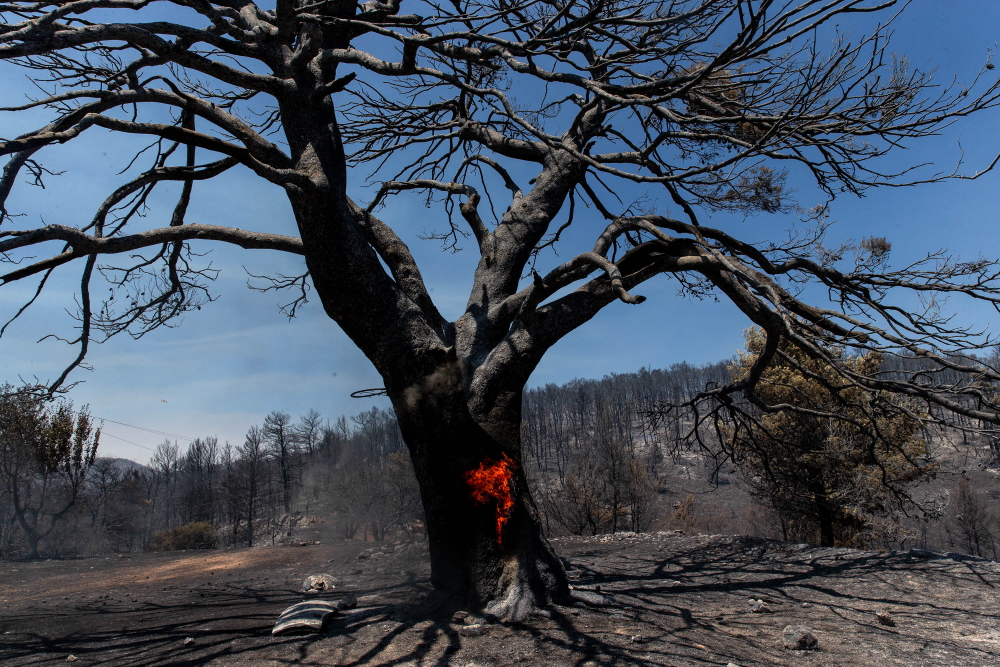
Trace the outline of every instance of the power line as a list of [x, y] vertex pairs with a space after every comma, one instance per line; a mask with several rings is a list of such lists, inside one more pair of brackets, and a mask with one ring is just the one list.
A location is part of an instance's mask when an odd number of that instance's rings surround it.
[[[146, 432], [190, 441], [193, 441], [197, 439], [181, 435], [140, 426], [130, 424], [93, 415], [88, 415], [92, 419], [124, 426]], [[129, 444], [155, 453], [156, 450], [104, 431], [102, 431], [102, 435], [106, 435]], [[78, 415], [84, 414], [82, 412], [74, 410], [69, 411]]]
[[[93, 415], [87, 415], [93, 419], [124, 426], [151, 433], [185, 440], [189, 441], [193, 441], [197, 439], [177, 434], [140, 426], [133, 425], [118, 421]], [[85, 413], [71, 409], [72, 413], [80, 415]], [[136, 443], [129, 443], [141, 447], [143, 446]], [[126, 440], [124, 442], [131, 442]], [[123, 440], [122, 438], [117, 438]]]
[[194, 438], [150, 428], [133, 425], [101, 417], [94, 415], [90, 415], [94, 419], [104, 421], [140, 430], [147, 432], [190, 441], [193, 441], [197, 438]]
[[155, 450], [145, 446], [120, 437], [113, 434], [102, 431], [101, 435], [105, 435], [127, 443], [155, 453]]

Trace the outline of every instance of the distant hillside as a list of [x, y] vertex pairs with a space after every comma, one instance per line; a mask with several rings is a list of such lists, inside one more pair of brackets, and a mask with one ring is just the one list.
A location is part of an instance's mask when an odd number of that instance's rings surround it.
[[113, 466], [122, 472], [131, 472], [134, 470], [141, 472], [148, 470], [147, 466], [126, 458], [114, 457], [97, 457], [96, 463], [102, 463], [105, 465]]

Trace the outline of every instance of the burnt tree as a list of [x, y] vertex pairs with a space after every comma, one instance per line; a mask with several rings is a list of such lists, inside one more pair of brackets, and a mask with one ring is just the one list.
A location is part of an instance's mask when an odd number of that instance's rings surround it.
[[[461, 0], [446, 4], [392, 1], [278, 0], [271, 9], [243, 0], [43, 0], [0, 4], [0, 58], [27, 71], [47, 93], [3, 108], [5, 112], [49, 114], [37, 129], [0, 143], [7, 162], [0, 185], [0, 206], [23, 175], [38, 184], [50, 178], [42, 157], [86, 132], [148, 136], [154, 149], [92, 215], [76, 224], [36, 227], [3, 209], [0, 258], [14, 262], [0, 283], [34, 279], [41, 289], [53, 271], [80, 267], [78, 354], [54, 387], [84, 360], [90, 342], [124, 332], [137, 337], [208, 301], [211, 274], [191, 248], [220, 243], [301, 255], [307, 271], [298, 277], [272, 276], [269, 288], [314, 289], [325, 310], [380, 371], [417, 473], [427, 518], [434, 584], [463, 602], [514, 619], [569, 593], [562, 566], [539, 532], [536, 510], [520, 464], [521, 398], [526, 380], [549, 348], [614, 301], [642, 303], [631, 290], [659, 274], [673, 275], [691, 293], [715, 292], [731, 300], [767, 334], [761, 360], [740, 383], [751, 386], [784, 337], [814, 356], [824, 356], [824, 343], [920, 354], [951, 370], [997, 377], [970, 358], [938, 356], [938, 349], [969, 350], [976, 342], [931, 311], [915, 314], [889, 306], [893, 290], [958, 293], [996, 303], [995, 266], [990, 262], [956, 263], [937, 256], [893, 271], [884, 253], [858, 251], [855, 264], [821, 250], [822, 209], [816, 236], [752, 245], [705, 223], [717, 211], [778, 213], [793, 210], [784, 170], [799, 169], [828, 197], [906, 181], [909, 175], [880, 172], [878, 160], [900, 144], [935, 134], [954, 120], [995, 106], [1000, 91], [986, 61], [975, 81], [942, 90], [887, 49], [892, 0], [759, 0], [617, 1]], [[453, 322], [441, 317], [408, 247], [381, 214], [385, 200], [409, 189], [441, 202], [441, 238], [450, 245], [470, 235], [480, 255], [465, 313]], [[300, 233], [294, 237], [186, 220], [192, 189], [229, 169], [248, 169], [285, 192]], [[851, 381], [913, 395], [979, 419], [995, 419], [995, 403], [954, 400], [954, 393], [920, 381], [860, 378], [843, 369]], [[570, 223], [595, 225], [592, 248], [539, 272]], [[624, 182], [670, 200], [678, 215], [619, 203], [612, 194]], [[138, 217], [151, 192], [166, 182], [182, 185], [173, 211]], [[379, 192], [366, 204], [348, 197], [348, 174], [356, 178], [369, 165]], [[824, 284], [833, 299], [813, 306], [796, 296], [796, 281]], [[870, 33], [851, 42], [835, 24], [871, 14]], [[509, 477], [473, 491], [477, 469]]]

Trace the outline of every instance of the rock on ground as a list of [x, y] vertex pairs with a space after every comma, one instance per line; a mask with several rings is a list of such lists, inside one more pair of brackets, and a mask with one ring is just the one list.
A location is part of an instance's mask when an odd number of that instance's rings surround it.
[[876, 618], [879, 624], [889, 627], [895, 627], [896, 623], [892, 616], [886, 611], [882, 610], [876, 612]]
[[468, 637], [478, 637], [486, 634], [488, 630], [488, 626], [483, 624], [474, 624], [472, 625], [465, 625], [458, 628], [458, 631], [460, 635]]
[[302, 587], [303, 592], [321, 592], [334, 589], [337, 579], [331, 575], [324, 573], [325, 574], [313, 575], [306, 578]]
[[818, 648], [818, 641], [810, 628], [802, 625], [787, 625], [783, 631], [783, 645], [787, 648], [793, 650], [812, 650]]

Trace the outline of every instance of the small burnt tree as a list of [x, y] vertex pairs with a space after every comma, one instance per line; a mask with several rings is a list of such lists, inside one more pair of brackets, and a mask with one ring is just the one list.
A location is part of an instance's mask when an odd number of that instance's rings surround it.
[[[939, 356], [937, 349], [968, 349], [970, 338], [931, 311], [916, 313], [885, 307], [899, 291], [962, 293], [996, 303], [993, 263], [955, 263], [938, 256], [895, 270], [884, 264], [849, 266], [823, 251], [819, 237], [744, 242], [708, 219], [717, 211], [773, 213], [792, 210], [785, 170], [798, 169], [829, 197], [908, 179], [878, 170], [878, 158], [997, 103], [1000, 90], [987, 62], [967, 85], [937, 90], [928, 75], [888, 55], [892, 0], [703, 0], [583, 2], [464, 0], [443, 4], [394, 0], [277, 0], [271, 9], [247, 0], [86, 0], [51, 4], [13, 0], [0, 7], [0, 60], [25, 70], [45, 91], [38, 99], [6, 102], [5, 111], [39, 118], [36, 129], [0, 142], [7, 163], [0, 184], [0, 259], [15, 261], [0, 283], [34, 279], [41, 289], [53, 272], [79, 266], [79, 354], [54, 386], [83, 361], [91, 341], [126, 332], [137, 337], [207, 303], [210, 272], [194, 249], [217, 242], [302, 256], [302, 276], [274, 278], [270, 286], [314, 290], [323, 308], [381, 373], [414, 466], [425, 508], [434, 585], [466, 604], [514, 619], [569, 593], [561, 564], [539, 531], [537, 513], [521, 467], [520, 429], [522, 389], [547, 350], [610, 304], [643, 302], [632, 290], [659, 274], [674, 276], [684, 290], [727, 297], [768, 334], [765, 349], [742, 385], [754, 383], [784, 337], [812, 356], [825, 357], [821, 341], [894, 351], [920, 349], [939, 363], [969, 374], [983, 369], [973, 360]], [[146, 136], [153, 144], [90, 217], [37, 227], [7, 212], [8, 197], [24, 173], [37, 185], [51, 179], [42, 157], [85, 134], [103, 134], [113, 152], [121, 135]], [[403, 190], [440, 198], [441, 235], [448, 244], [470, 236], [479, 255], [466, 308], [454, 322], [442, 317], [398, 228], [411, 218], [380, 207]], [[284, 192], [299, 232], [294, 237], [243, 228], [238, 220], [188, 221], [192, 189], [234, 168], [248, 170]], [[951, 406], [950, 393], [914, 382], [867, 379], [842, 369], [849, 380]], [[611, 193], [639, 187], [668, 200], [678, 214], [619, 203]], [[837, 305], [810, 305], [788, 286], [791, 281], [822, 282]], [[348, 180], [361, 181], [366, 164], [381, 187], [367, 204], [348, 197]], [[469, 472], [497, 470], [510, 478], [494, 488], [503, 498], [469, 488]], [[147, 213], [150, 192], [178, 184], [176, 206]], [[870, 34], [852, 40], [838, 33], [837, 21], [872, 17]], [[593, 228], [585, 248], [566, 247], [563, 230], [571, 224]], [[994, 403], [955, 402], [972, 419], [996, 419]], [[570, 259], [556, 261], [542, 250], [563, 246]]]

